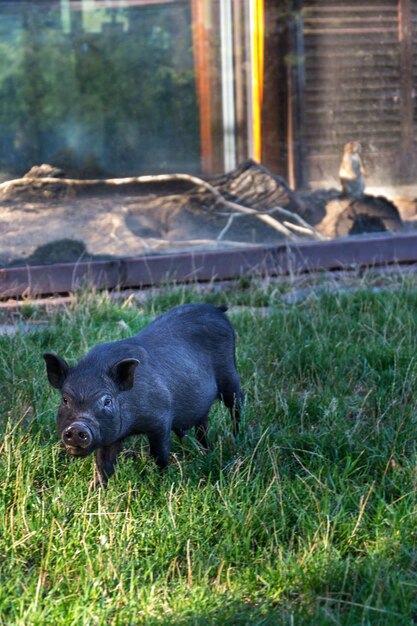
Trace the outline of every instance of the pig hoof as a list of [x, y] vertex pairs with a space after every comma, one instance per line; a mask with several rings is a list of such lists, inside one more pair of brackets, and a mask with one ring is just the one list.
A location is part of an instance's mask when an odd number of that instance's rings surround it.
[[96, 491], [98, 489], [106, 489], [107, 487], [107, 479], [98, 475], [95, 475], [93, 479], [91, 481], [89, 486], [90, 490]]

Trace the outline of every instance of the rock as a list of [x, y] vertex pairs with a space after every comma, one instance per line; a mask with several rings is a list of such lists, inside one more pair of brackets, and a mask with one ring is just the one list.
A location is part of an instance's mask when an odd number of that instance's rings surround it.
[[51, 165], [47, 164], [43, 164], [38, 166], [36, 165], [31, 168], [22, 178], [60, 178], [64, 177], [65, 173], [60, 169]]

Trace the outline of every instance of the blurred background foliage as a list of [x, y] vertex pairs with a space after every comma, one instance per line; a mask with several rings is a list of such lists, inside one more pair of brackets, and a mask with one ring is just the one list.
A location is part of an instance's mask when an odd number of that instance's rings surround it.
[[128, 175], [165, 171], [199, 171], [199, 129], [192, 46], [190, 2], [180, 1], [173, 4], [123, 8], [85, 9], [86, 3], [61, 2], [2, 2], [0, 6], [0, 169], [3, 179], [10, 175], [21, 175], [33, 165], [47, 162], [63, 168], [68, 175], [83, 177]]

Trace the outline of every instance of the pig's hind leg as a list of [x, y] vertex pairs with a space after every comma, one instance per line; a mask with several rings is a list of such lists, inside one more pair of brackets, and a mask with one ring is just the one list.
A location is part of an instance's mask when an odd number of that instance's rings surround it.
[[[205, 417], [202, 421], [195, 425], [195, 431], [197, 440], [202, 448], [209, 450], [209, 444], [207, 436], [208, 426], [208, 417]], [[173, 430], [177, 437], [182, 440], [186, 433], [185, 429], [179, 428], [174, 428]]]
[[244, 395], [241, 389], [239, 378], [236, 372], [227, 377], [224, 378], [219, 386], [219, 396], [229, 411], [232, 421], [233, 435], [236, 437], [238, 433], [244, 401]]
[[181, 428], [174, 428], [173, 430], [176, 436], [181, 440], [182, 440], [185, 435], [185, 430]]

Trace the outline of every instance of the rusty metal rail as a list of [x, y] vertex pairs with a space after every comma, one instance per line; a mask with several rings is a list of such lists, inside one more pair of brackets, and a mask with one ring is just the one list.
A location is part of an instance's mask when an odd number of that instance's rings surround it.
[[108, 260], [35, 266], [13, 267], [0, 269], [0, 298], [6, 298], [74, 292], [89, 285], [98, 289], [137, 288], [167, 284], [171, 282], [184, 283], [232, 279], [247, 276], [269, 275], [273, 276], [324, 270], [338, 270], [353, 266], [360, 267], [408, 263], [417, 263], [417, 233], [384, 236], [378, 235], [318, 242], [282, 244], [278, 245], [227, 250], [203, 251], [161, 255], [119, 258]]

